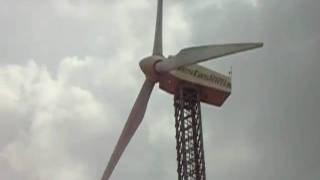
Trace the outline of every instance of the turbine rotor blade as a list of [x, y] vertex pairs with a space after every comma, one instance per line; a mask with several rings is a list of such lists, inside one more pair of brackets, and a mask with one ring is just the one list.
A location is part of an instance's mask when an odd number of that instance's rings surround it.
[[163, 53], [162, 46], [162, 26], [163, 8], [163, 0], [158, 0], [157, 11], [157, 17], [156, 24], [155, 35], [153, 51], [153, 55], [156, 55], [163, 56], [162, 53]]
[[213, 45], [201, 46], [182, 49], [178, 54], [172, 57], [169, 57], [169, 60], [163, 61], [160, 62], [156, 64], [156, 70], [161, 73], [164, 73], [177, 68], [194, 64], [206, 61], [212, 59], [232, 54], [257, 48], [262, 47], [264, 43], [240, 43], [238, 44], [233, 44]]
[[101, 180], [108, 180], [112, 173], [120, 158], [132, 137], [143, 119], [151, 93], [155, 84], [156, 83], [148, 79], [146, 79], [143, 85], [132, 109], [130, 113], [127, 121], [118, 141], [105, 170]]

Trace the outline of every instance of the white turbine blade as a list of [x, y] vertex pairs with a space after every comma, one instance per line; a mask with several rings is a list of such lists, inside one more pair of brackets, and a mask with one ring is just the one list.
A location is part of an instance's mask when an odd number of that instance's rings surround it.
[[115, 148], [113, 152], [106, 168], [104, 172], [103, 176], [101, 180], [108, 180], [112, 173], [121, 156], [129, 142], [132, 137], [143, 119], [147, 106], [149, 99], [155, 83], [153, 81], [146, 79], [142, 87], [133, 107], [130, 113], [127, 121], [119, 139]]
[[198, 63], [212, 59], [240, 52], [245, 51], [256, 48], [262, 47], [264, 43], [241, 43], [237, 44], [232, 44], [216, 45], [212, 45], [196, 47], [187, 48], [182, 50], [176, 55], [172, 57], [168, 58], [170, 60], [162, 61], [156, 64], [156, 70], [161, 73], [170, 71], [171, 70], [184, 66], [186, 66]]
[[162, 26], [163, 8], [163, 0], [158, 0], [157, 15], [156, 25], [155, 34], [154, 44], [153, 51], [153, 55], [157, 55], [162, 56]]

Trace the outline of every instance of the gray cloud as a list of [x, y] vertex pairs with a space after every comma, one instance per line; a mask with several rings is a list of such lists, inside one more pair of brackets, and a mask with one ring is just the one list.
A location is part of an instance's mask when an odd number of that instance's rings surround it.
[[[0, 179], [96, 179], [100, 177], [137, 93], [143, 80], [143, 74], [139, 72], [138, 60], [151, 52], [155, 17], [155, 1], [147, 0], [129, 1], [93, 1], [79, 0], [37, 1], [26, 2], [14, 1], [1, 2], [0, 13], [0, 75], [0, 132]], [[263, 49], [232, 56], [216, 61], [204, 63], [210, 67], [225, 72], [233, 65], [233, 93], [221, 109], [203, 104], [203, 118], [207, 172], [208, 179], [230, 180], [234, 179], [313, 180], [319, 179], [320, 158], [319, 129], [320, 82], [318, 76], [320, 66], [318, 49], [320, 40], [318, 19], [320, 15], [317, 8], [320, 4], [317, 0], [296, 1], [288, 0], [279, 2], [274, 0], [222, 0], [194, 2], [196, 1], [165, 1], [164, 43], [166, 54], [175, 54], [180, 48], [192, 45], [249, 41], [264, 41], [265, 45]], [[156, 88], [152, 96], [145, 119], [113, 174], [113, 179], [175, 179], [176, 173], [174, 127], [172, 97]]]

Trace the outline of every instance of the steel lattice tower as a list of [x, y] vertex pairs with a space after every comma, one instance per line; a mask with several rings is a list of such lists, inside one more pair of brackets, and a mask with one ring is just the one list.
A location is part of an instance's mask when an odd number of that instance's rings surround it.
[[225, 75], [212, 70], [201, 65], [199, 63], [213, 59], [257, 48], [262, 47], [264, 43], [243, 43], [215, 44], [184, 48], [176, 54], [172, 56], [165, 56], [163, 53], [163, 35], [162, 31], [163, 9], [163, 0], [158, 0], [156, 25], [155, 32], [153, 50], [152, 54], [142, 59], [139, 63], [140, 68], [145, 75], [145, 79], [140, 91], [130, 112], [126, 122], [101, 179], [102, 180], [109, 180], [116, 166], [125, 150], [144, 118], [152, 91], [158, 82], [160, 89], [175, 96], [174, 97], [176, 136], [176, 144], [178, 167], [178, 180], [206, 180], [203, 140], [201, 116], [200, 101], [214, 106], [221, 107], [231, 93], [231, 77]]
[[206, 180], [204, 154], [203, 141], [200, 103], [199, 94], [197, 90], [193, 88], [181, 87], [177, 92], [174, 97], [175, 116], [176, 138], [177, 161], [178, 165], [177, 169], [178, 175], [179, 180]]

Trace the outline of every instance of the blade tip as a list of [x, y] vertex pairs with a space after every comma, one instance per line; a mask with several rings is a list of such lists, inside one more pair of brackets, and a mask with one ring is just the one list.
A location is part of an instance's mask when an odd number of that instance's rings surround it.
[[264, 43], [263, 42], [259, 42], [255, 44], [257, 44], [257, 47], [263, 47], [264, 45]]

